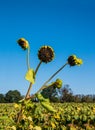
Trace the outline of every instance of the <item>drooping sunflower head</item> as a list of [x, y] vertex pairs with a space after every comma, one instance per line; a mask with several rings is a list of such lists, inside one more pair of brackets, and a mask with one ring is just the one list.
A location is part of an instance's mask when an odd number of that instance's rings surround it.
[[81, 65], [83, 63], [82, 60], [82, 59], [77, 58], [76, 55], [73, 55], [69, 56], [68, 60], [67, 58], [68, 63], [70, 66]]
[[54, 58], [54, 49], [53, 51], [52, 47], [48, 46], [43, 46], [39, 49], [38, 54], [38, 58], [43, 62], [47, 63], [53, 60]]
[[56, 79], [56, 80], [53, 84], [54, 87], [60, 89], [62, 87], [63, 81], [60, 79]]
[[29, 44], [27, 40], [23, 38], [20, 38], [20, 40], [19, 38], [17, 42], [21, 48], [25, 50], [29, 47]]

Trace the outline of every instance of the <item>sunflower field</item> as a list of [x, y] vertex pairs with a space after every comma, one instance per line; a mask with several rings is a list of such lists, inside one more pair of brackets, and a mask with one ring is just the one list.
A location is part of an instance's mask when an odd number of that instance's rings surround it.
[[32, 105], [29, 105], [29, 102], [27, 106], [26, 104], [26, 108], [28, 112], [24, 111], [26, 112], [22, 115], [22, 118], [20, 122], [20, 125], [17, 126], [15, 122], [15, 116], [18, 112], [20, 108], [19, 107], [17, 104], [0, 104], [0, 130], [95, 130], [95, 104], [91, 103], [56, 103], [52, 103], [53, 108], [57, 111], [55, 112], [49, 112], [40, 105], [40, 103], [32, 103]]

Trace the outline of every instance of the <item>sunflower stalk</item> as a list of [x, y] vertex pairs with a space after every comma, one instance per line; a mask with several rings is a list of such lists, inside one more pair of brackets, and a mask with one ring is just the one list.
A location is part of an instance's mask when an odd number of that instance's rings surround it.
[[49, 81], [53, 79], [51, 78], [54, 78], [65, 66], [69, 63], [67, 62], [59, 69], [47, 80], [37, 92], [36, 95], [38, 93], [45, 88], [46, 88], [46, 84], [49, 82], [51, 82]]
[[29, 71], [30, 67], [30, 57], [29, 59], [30, 51], [30, 45], [27, 50], [27, 54], [26, 58], [27, 68]]
[[[30, 82], [29, 87], [26, 94], [25, 99], [26, 100], [30, 98], [30, 96], [29, 98], [30, 92], [32, 88], [32, 82]], [[20, 112], [18, 113], [17, 122], [18, 124], [19, 122], [20, 121], [23, 109], [23, 105], [22, 104]], [[35, 76], [36, 75], [40, 66], [42, 62], [43, 61], [40, 61], [36, 68], [35, 72]], [[28, 62], [27, 66], [28, 64], [28, 69], [30, 69], [29, 64], [29, 50], [28, 53], [27, 64]]]
[[37, 72], [42, 62], [43, 61], [40, 61], [36, 68], [35, 72], [35, 76]]
[[[27, 99], [29, 97], [32, 86], [32, 85], [31, 81], [30, 84], [26, 94], [25, 99]], [[42, 62], [43, 61], [40, 61], [36, 68], [35, 72], [35, 76], [36, 75], [40, 66]]]

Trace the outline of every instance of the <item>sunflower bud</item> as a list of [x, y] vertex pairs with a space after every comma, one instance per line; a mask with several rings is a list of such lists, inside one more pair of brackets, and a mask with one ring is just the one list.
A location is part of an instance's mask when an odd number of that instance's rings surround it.
[[54, 58], [54, 50], [49, 46], [43, 46], [39, 49], [38, 54], [38, 58], [43, 62], [47, 63], [53, 60]]
[[18, 46], [22, 46], [20, 47], [25, 50], [29, 47], [29, 44], [27, 40], [23, 38], [21, 38], [16, 42], [20, 45]]
[[55, 83], [56, 88], [60, 89], [61, 88], [63, 83], [61, 79], [57, 79]]
[[55, 87], [59, 89], [62, 87], [62, 82], [63, 84], [62, 80], [58, 79], [57, 79], [55, 83]]
[[73, 55], [69, 56], [68, 60], [67, 58], [68, 63], [70, 66], [81, 65], [82, 63], [82, 59], [79, 59], [75, 56], [77, 55]]
[[56, 81], [51, 83], [49, 86], [50, 87], [52, 87], [60, 89], [61, 88], [63, 83], [61, 79], [56, 79]]

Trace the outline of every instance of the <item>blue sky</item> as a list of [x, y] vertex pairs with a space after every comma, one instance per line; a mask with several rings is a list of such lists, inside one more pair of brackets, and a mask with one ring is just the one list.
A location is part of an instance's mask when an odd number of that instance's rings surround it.
[[78, 66], [72, 67], [68, 66], [57, 75], [52, 81], [53, 81], [57, 78], [61, 78], [63, 81], [63, 85], [69, 84], [74, 94], [95, 94], [95, 36], [95, 0], [7, 0], [1, 0], [0, 3], [0, 61], [0, 93], [5, 93], [10, 90], [15, 90], [15, 89], [19, 90], [22, 94], [26, 93], [29, 83], [23, 78], [27, 70], [26, 63], [26, 51], [21, 50], [21, 49], [17, 44], [17, 40], [22, 37], [26, 38], [29, 42], [31, 47], [31, 51], [30, 58], [31, 68], [35, 69], [39, 61], [37, 56], [38, 50], [42, 45], [49, 45], [53, 47], [55, 52], [55, 59], [51, 62], [47, 64], [42, 64], [37, 74], [36, 82], [33, 86], [31, 93], [35, 93], [46, 80], [60, 67], [65, 63], [67, 59], [70, 55], [74, 54], [83, 59], [83, 65], [79, 67]]

